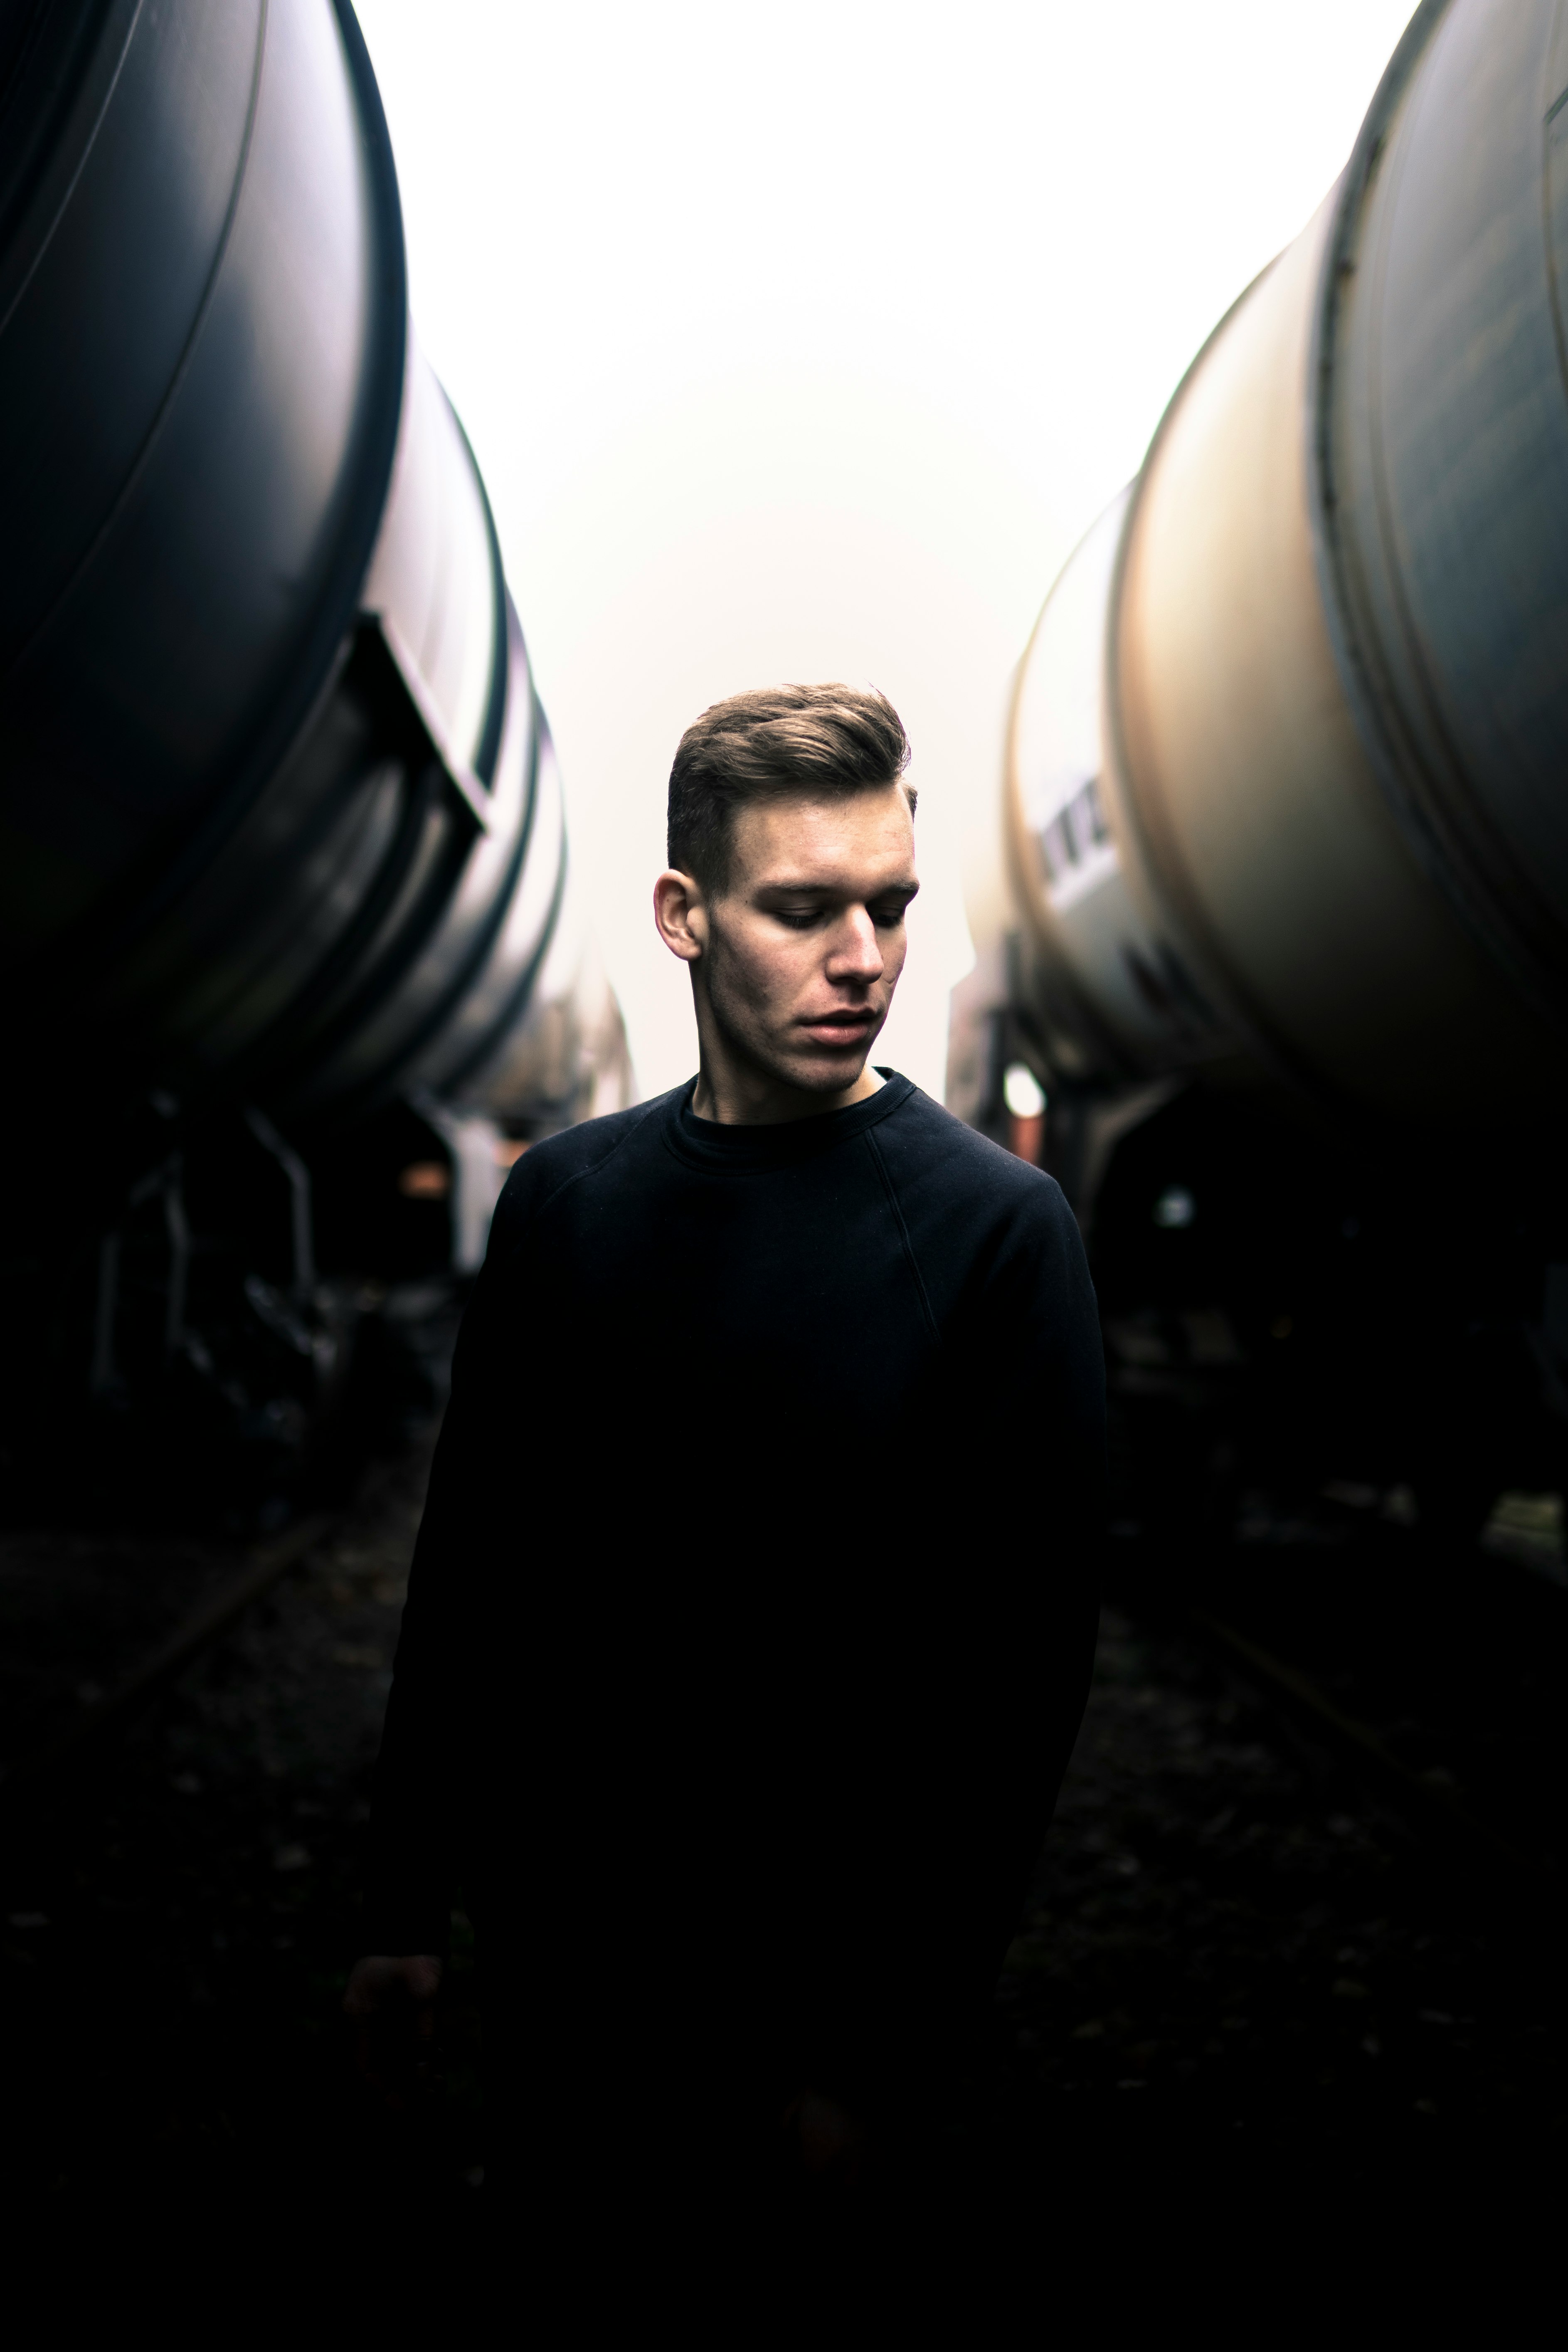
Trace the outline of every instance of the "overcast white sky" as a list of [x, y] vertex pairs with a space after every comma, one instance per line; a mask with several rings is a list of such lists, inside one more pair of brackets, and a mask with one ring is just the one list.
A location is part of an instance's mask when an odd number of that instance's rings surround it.
[[946, 990], [966, 961], [957, 842], [973, 809], [994, 798], [1009, 677], [1055, 572], [1082, 530], [1132, 471], [1190, 355], [1244, 284], [1300, 229], [1338, 172], [1410, 6], [1400, 0], [357, 0], [397, 152], [417, 329], [469, 432], [493, 500], [510, 579], [565, 767], [575, 849], [594, 877], [601, 934], [646, 1094], [670, 1086], [696, 1066], [687, 978], [653, 935], [648, 894], [662, 856], [664, 782], [682, 727], [721, 694], [782, 679], [875, 681], [895, 699], [915, 746], [923, 878], [905, 981], [879, 1053], [941, 1095]]

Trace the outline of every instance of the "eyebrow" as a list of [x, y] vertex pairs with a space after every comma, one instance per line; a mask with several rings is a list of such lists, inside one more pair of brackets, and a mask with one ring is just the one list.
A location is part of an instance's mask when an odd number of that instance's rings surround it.
[[[758, 893], [818, 897], [851, 897], [858, 894], [843, 884], [802, 878], [765, 878], [753, 886]], [[874, 898], [900, 892], [910, 897], [917, 895], [921, 886], [916, 878], [897, 877], [865, 894]]]

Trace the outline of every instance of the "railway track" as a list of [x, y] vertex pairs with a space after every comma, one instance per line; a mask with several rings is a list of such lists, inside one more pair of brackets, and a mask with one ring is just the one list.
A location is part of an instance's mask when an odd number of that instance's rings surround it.
[[[1329, 1747], [1346, 1767], [1402, 1811], [1421, 1833], [1512, 1875], [1538, 1895], [1560, 1895], [1563, 1885], [1560, 1857], [1522, 1843], [1506, 1822], [1476, 1803], [1459, 1773], [1445, 1763], [1414, 1764], [1380, 1727], [1363, 1718], [1289, 1648], [1289, 1635], [1268, 1639], [1213, 1605], [1195, 1600], [1186, 1605], [1187, 1622], [1212, 1651], [1251, 1684], [1271, 1709]], [[106, 1690], [93, 1689], [72, 1720], [0, 1767], [0, 1825], [106, 1762], [127, 1733], [244, 1614], [352, 1521], [352, 1510], [313, 1513], [271, 1541], [258, 1545], [165, 1632], [139, 1649]], [[1568, 1591], [1559, 1612], [1568, 1646]], [[1200, 1586], [1225, 1585], [1210, 1568]], [[1479, 1556], [1470, 1572], [1484, 1577], [1489, 1563]], [[1550, 1555], [1541, 1564], [1551, 1574]]]
[[[1178, 1582], [1180, 1617], [1226, 1670], [1241, 1679], [1291, 1736], [1313, 1742], [1399, 1816], [1419, 1839], [1491, 1878], [1512, 1902], [1552, 1906], [1563, 1899], [1565, 1853], [1554, 1795], [1568, 1770], [1568, 1749], [1556, 1697], [1568, 1673], [1568, 1590], [1559, 1553], [1548, 1541], [1506, 1542], [1460, 1557], [1435, 1555], [1410, 1528], [1364, 1519], [1364, 1506], [1354, 1518], [1341, 1513], [1279, 1530], [1252, 1516], [1251, 1536], [1185, 1563]], [[1133, 1609], [1169, 1608], [1172, 1593], [1143, 1569], [1128, 1582]]]
[[106, 1692], [86, 1697], [73, 1721], [5, 1765], [0, 1775], [0, 1825], [13, 1822], [106, 1761], [128, 1732], [242, 1616], [329, 1539], [342, 1522], [342, 1514], [320, 1512], [307, 1517], [271, 1542], [253, 1547], [247, 1560], [149, 1648], [131, 1661]]
[[1522, 1851], [1506, 1832], [1479, 1814], [1458, 1787], [1455, 1775], [1441, 1767], [1420, 1772], [1403, 1761], [1376, 1730], [1345, 1712], [1312, 1676], [1232, 1625], [1201, 1609], [1193, 1610], [1190, 1622], [1204, 1638], [1254, 1684], [1269, 1704], [1305, 1724], [1379, 1793], [1391, 1799], [1421, 1831], [1485, 1864], [1521, 1875], [1524, 1885], [1540, 1895], [1561, 1895], [1561, 1870], [1550, 1857]]
[[[1319, 2176], [1420, 2178], [1478, 2162], [1495, 2124], [1514, 2155], [1550, 2127], [1563, 2069], [1543, 1937], [1531, 1933], [1540, 1884], [1519, 1863], [1552, 1853], [1541, 1813], [1510, 1814], [1506, 1754], [1481, 1773], [1447, 1720], [1399, 1712], [1377, 1647], [1419, 1575], [1413, 1550], [1363, 1545], [1353, 1529], [1343, 1544], [1242, 1546], [1195, 1590], [1176, 1590], [1171, 1562], [1121, 1546], [1106, 1625], [1100, 1677], [1062, 1807], [998, 2000], [1007, 2058], [998, 2188], [1033, 2211], [1068, 2134], [1072, 2178], [1101, 2201], [1166, 2196], [1171, 2160], [1237, 2189], [1285, 2166], [1297, 2196]], [[0, 1941], [13, 1993], [37, 2021], [11, 2161], [21, 2176], [118, 2196], [122, 2179], [286, 2183], [328, 2205], [370, 2158], [336, 2043], [381, 1702], [420, 1496], [414, 1464], [376, 1477], [350, 1510], [219, 1564], [83, 1711], [82, 1738], [40, 1745], [10, 1794], [16, 1839]], [[1552, 1683], [1561, 1591], [1506, 1582], [1472, 1646], [1491, 1723], [1508, 1707], [1496, 1655], [1510, 1610], [1522, 1602], [1543, 1688], [1527, 1706], [1513, 1685], [1513, 1729], [1531, 1755]], [[455, 2198], [484, 2156], [465, 2021], [456, 2028], [455, 2088], [428, 2126], [436, 2169]], [[1270, 1591], [1295, 1580], [1371, 1595], [1359, 1642], [1336, 1652], [1322, 1623]], [[919, 1885], [887, 1930], [889, 1970], [924, 1916]], [[100, 1955], [112, 1948], [124, 1978], [105, 1990]], [[49, 1792], [72, 1789], [68, 1835]], [[1437, 1652], [1407, 1662], [1426, 1688]], [[1422, 1780], [1441, 1757], [1453, 1782]]]

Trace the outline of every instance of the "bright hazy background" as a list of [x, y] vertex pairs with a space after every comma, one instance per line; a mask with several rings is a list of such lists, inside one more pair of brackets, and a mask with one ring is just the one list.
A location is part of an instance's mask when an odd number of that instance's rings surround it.
[[910, 919], [910, 961], [879, 1055], [942, 1095], [947, 990], [969, 965], [960, 843], [994, 799], [1009, 677], [1051, 579], [1079, 534], [1134, 469], [1181, 372], [1224, 308], [1305, 221], [1342, 166], [1409, 0], [357, 0], [397, 152], [416, 326], [476, 446], [567, 783], [574, 854], [592, 876], [600, 932], [645, 1095], [674, 1084], [696, 1066], [688, 981], [651, 929], [668, 762], [684, 725], [724, 693], [784, 679], [876, 682], [900, 709], [915, 750], [923, 894]]

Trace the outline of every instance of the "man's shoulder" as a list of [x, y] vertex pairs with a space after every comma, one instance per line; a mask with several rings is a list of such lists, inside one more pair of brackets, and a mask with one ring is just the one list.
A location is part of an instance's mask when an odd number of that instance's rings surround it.
[[668, 1094], [647, 1099], [623, 1110], [582, 1120], [533, 1145], [519, 1165], [527, 1167], [541, 1181], [550, 1185], [580, 1174], [607, 1160], [672, 1103], [681, 1089], [676, 1088]]
[[973, 1307], [994, 1337], [1026, 1330], [1077, 1333], [1092, 1358], [1098, 1347], [1096, 1308], [1082, 1238], [1073, 1212], [1055, 1178], [984, 1137], [924, 1096], [916, 1094], [882, 1123], [883, 1156], [913, 1258], [941, 1329], [949, 1329], [949, 1318]]
[[925, 1199], [952, 1209], [984, 1209], [1009, 1218], [1019, 1214], [1053, 1221], [1072, 1216], [1057, 1180], [970, 1127], [920, 1089], [912, 1087], [909, 1095], [880, 1125], [877, 1136], [896, 1186], [916, 1188]]
[[515, 1164], [501, 1194], [496, 1215], [504, 1226], [535, 1215], [568, 1187], [609, 1169], [645, 1134], [652, 1135], [658, 1118], [680, 1089], [626, 1109], [581, 1121], [530, 1146]]

